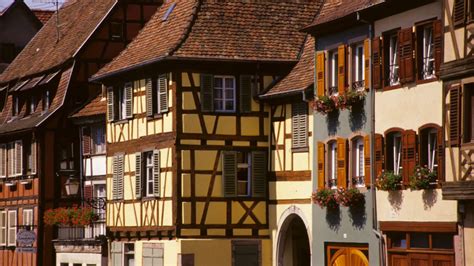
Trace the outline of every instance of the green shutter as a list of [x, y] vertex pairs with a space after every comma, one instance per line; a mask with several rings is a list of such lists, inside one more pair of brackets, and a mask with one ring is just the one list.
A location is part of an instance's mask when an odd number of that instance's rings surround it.
[[139, 152], [135, 154], [135, 191], [136, 197], [137, 199], [141, 198], [142, 194], [142, 170], [141, 172], [142, 164], [141, 153]]
[[114, 120], [115, 119], [115, 115], [114, 96], [114, 91], [113, 87], [107, 87], [107, 120], [110, 122]]
[[241, 75], [240, 78], [240, 111], [243, 112], [249, 112], [251, 111], [252, 91], [252, 76], [250, 75]]
[[146, 91], [146, 106], [147, 116], [153, 116], [153, 95], [152, 80], [153, 79], [149, 78], [147, 79], [146, 80], [146, 87], [145, 85]]
[[130, 82], [129, 82], [125, 84], [125, 89], [124, 87], [126, 109], [125, 118], [132, 118], [133, 114], [133, 84]]
[[154, 150], [153, 153], [153, 170], [154, 186], [153, 191], [154, 189], [154, 195], [158, 197], [161, 195], [160, 190], [160, 154], [159, 150]]
[[237, 153], [230, 151], [225, 151], [222, 155], [222, 166], [223, 186], [224, 196], [229, 197], [236, 196], [237, 170]]
[[213, 105], [214, 101], [213, 96], [213, 75], [209, 74], [201, 74], [200, 80], [201, 82], [201, 93], [200, 91], [201, 99], [201, 107], [202, 111], [213, 111], [214, 107]]
[[158, 77], [157, 85], [158, 87], [158, 99], [159, 109], [158, 109], [160, 113], [164, 113], [168, 111], [168, 94], [167, 81], [166, 74], [163, 74]]
[[251, 172], [252, 174], [251, 179], [253, 195], [255, 197], [264, 197], [266, 194], [266, 182], [267, 168], [266, 153], [262, 151], [251, 152], [252, 157], [251, 158]]

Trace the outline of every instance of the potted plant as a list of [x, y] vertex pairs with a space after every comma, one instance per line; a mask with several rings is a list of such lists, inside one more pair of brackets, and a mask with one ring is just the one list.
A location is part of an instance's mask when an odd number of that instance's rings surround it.
[[337, 201], [342, 205], [346, 207], [351, 207], [360, 206], [365, 203], [365, 198], [363, 194], [356, 188], [348, 188], [350, 189], [339, 188], [337, 191]]
[[327, 96], [325, 95], [316, 97], [312, 104], [314, 110], [318, 112], [323, 114], [327, 114], [332, 112], [336, 110], [351, 109], [355, 105], [361, 102], [365, 99], [366, 94], [365, 90], [351, 90], [339, 95], [335, 95]]
[[320, 189], [317, 191], [313, 193], [312, 198], [313, 202], [319, 205], [321, 208], [326, 207], [329, 209], [335, 209], [339, 207], [335, 191], [331, 189], [323, 188], [325, 189]]
[[437, 178], [437, 176], [436, 172], [432, 171], [426, 166], [421, 166], [417, 165], [415, 169], [412, 176], [410, 176], [410, 181], [409, 185], [412, 190], [419, 190], [431, 188], [432, 184], [436, 182]]
[[61, 207], [61, 208], [50, 209], [45, 212], [43, 219], [46, 225], [76, 226], [84, 226], [92, 224], [92, 222], [96, 221], [98, 218], [97, 214], [93, 210], [93, 209], [88, 207], [84, 208], [73, 207], [71, 208], [65, 208]]
[[402, 179], [401, 175], [398, 175], [391, 171], [382, 171], [381, 175], [377, 178], [376, 185], [377, 189], [387, 191], [394, 191], [399, 189]]
[[325, 96], [320, 96], [316, 97], [314, 101], [312, 103], [313, 109], [318, 112], [323, 114], [327, 114], [337, 109], [332, 98], [329, 97], [324, 95]]

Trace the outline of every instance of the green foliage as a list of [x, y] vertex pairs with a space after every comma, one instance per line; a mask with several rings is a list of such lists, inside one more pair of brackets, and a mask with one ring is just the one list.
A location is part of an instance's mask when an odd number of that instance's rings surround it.
[[382, 172], [382, 173], [377, 179], [376, 185], [377, 189], [387, 191], [394, 191], [400, 189], [400, 186], [402, 179], [401, 175], [397, 175], [391, 171], [387, 171], [389, 172]]

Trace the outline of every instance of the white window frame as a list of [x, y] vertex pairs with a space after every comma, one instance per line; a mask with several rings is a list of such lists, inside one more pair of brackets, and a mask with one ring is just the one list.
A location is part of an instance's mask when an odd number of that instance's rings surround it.
[[23, 209], [23, 213], [22, 224], [25, 226], [30, 226], [34, 225], [34, 209], [30, 208], [26, 208], [28, 209]]
[[[7, 239], [7, 245], [10, 246], [16, 246], [16, 242], [17, 224], [18, 219], [17, 214], [17, 210], [8, 210], [7, 220], [8, 220]], [[13, 213], [14, 213], [15, 220], [14, 222], [14, 226], [12, 226], [13, 223], [10, 219], [10, 214]], [[14, 238], [14, 242], [10, 242], [10, 237], [13, 232]]]
[[329, 90], [328, 95], [337, 95], [338, 93], [338, 88], [337, 90], [338, 82], [338, 53], [337, 49], [329, 52], [329, 65], [330, 63], [329, 70]]
[[395, 132], [397, 133], [393, 133], [392, 137], [393, 139], [392, 143], [393, 163], [393, 170], [394, 174], [399, 175], [401, 174], [400, 169], [401, 171], [402, 142], [402, 137], [400, 132]]
[[[154, 192], [154, 158], [153, 151], [148, 151], [143, 154], [144, 160], [144, 170], [145, 191], [146, 197], [152, 197], [155, 195]], [[151, 192], [150, 189], [150, 185], [151, 187]]]
[[[215, 75], [214, 78], [213, 94], [214, 96], [214, 110], [217, 112], [235, 112], [236, 110], [236, 80], [234, 76], [222, 75]], [[227, 87], [226, 85], [226, 81], [227, 79], [231, 79], [233, 83], [233, 87]], [[233, 105], [233, 109], [227, 109], [226, 104], [227, 101], [232, 101]], [[226, 93], [227, 90], [232, 90], [232, 98], [228, 100]], [[217, 79], [221, 79], [222, 81], [222, 87], [220, 87], [216, 86], [216, 82], [214, 81]], [[218, 91], [221, 90], [222, 92], [222, 97], [220, 98], [216, 96], [216, 91]], [[222, 108], [218, 108], [218, 102], [222, 102]]]
[[[362, 43], [358, 43], [354, 45], [353, 46], [353, 82], [361, 82], [365, 80], [365, 63], [364, 44]], [[361, 67], [358, 66], [361, 64]], [[360, 80], [359, 76], [361, 76]]]
[[[126, 256], [129, 255], [133, 254], [133, 258], [134, 264], [134, 266], [136, 261], [135, 254], [135, 243], [131, 242], [124, 242], [123, 244], [122, 253], [123, 251], [122, 255], [123, 265], [125, 266], [129, 266], [129, 265], [126, 259]], [[133, 246], [133, 251], [131, 251], [127, 250], [128, 245], [129, 246]]]
[[399, 65], [397, 61], [399, 55], [398, 54], [398, 44], [399, 42], [397, 34], [392, 34], [390, 35], [389, 36], [389, 82], [390, 86], [394, 86], [399, 84], [400, 80], [399, 73]]
[[8, 169], [8, 145], [4, 143], [3, 143], [1, 144], [0, 145], [0, 160], [2, 160], [0, 167], [3, 167], [2, 171], [0, 173], [1, 173], [0, 178], [5, 178], [7, 177]]
[[118, 92], [118, 109], [117, 107], [118, 113], [118, 120], [125, 120], [126, 118], [126, 97], [125, 92], [127, 84], [126, 84], [123, 86], [119, 87]]
[[[5, 210], [0, 210], [0, 246], [6, 246], [8, 241], [7, 226], [7, 211]], [[2, 238], [4, 238], [4, 241], [2, 241]]]
[[[236, 178], [237, 184], [237, 190], [236, 192], [238, 197], [247, 197], [251, 196], [252, 192], [251, 191], [251, 184], [252, 180], [251, 171], [252, 164], [251, 159], [251, 154], [249, 151], [248, 153], [244, 152], [238, 152], [244, 156], [245, 156], [245, 159], [246, 163], [237, 162], [237, 174]], [[244, 169], [247, 168], [247, 180], [245, 181], [240, 181], [238, 176], [239, 170], [240, 169]], [[247, 184], [247, 193], [245, 194], [239, 194], [239, 188], [238, 190], [239, 185], [239, 181], [242, 182], [246, 182]]]
[[428, 159], [428, 168], [430, 171], [434, 171], [435, 167], [437, 167], [436, 153], [437, 151], [437, 130], [432, 128], [427, 133], [427, 149], [426, 151], [428, 155], [427, 157]]
[[328, 173], [329, 182], [331, 185], [330, 189], [337, 189], [337, 143], [336, 141], [332, 141], [328, 143], [328, 156], [329, 154], [328, 162], [329, 162], [328, 166], [328, 170], [329, 174]]
[[366, 148], [364, 145], [364, 139], [361, 137], [356, 138], [353, 143], [354, 155], [354, 162], [353, 164], [354, 178], [356, 181], [355, 186], [358, 187], [364, 187], [365, 185], [365, 179], [364, 181], [365, 173], [365, 158], [364, 149]]
[[426, 25], [422, 27], [423, 31], [423, 39], [422, 43], [423, 47], [422, 46], [423, 52], [422, 65], [423, 79], [430, 79], [435, 77], [435, 65], [434, 50], [433, 27], [430, 25]]

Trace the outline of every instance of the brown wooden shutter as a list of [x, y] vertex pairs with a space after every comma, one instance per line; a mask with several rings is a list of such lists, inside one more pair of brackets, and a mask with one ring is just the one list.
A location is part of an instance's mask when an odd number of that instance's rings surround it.
[[365, 184], [368, 188], [371, 184], [371, 160], [370, 162], [371, 156], [370, 139], [370, 135], [368, 135], [364, 137], [364, 177]]
[[453, 10], [452, 15], [453, 13], [453, 20], [454, 26], [461, 26], [464, 24], [465, 20], [465, 1], [463, 0], [455, 0], [454, 3]]
[[374, 89], [381, 89], [382, 87], [382, 78], [383, 74], [382, 69], [382, 61], [381, 46], [381, 42], [380, 37], [375, 37], [372, 41], [372, 62], [373, 66], [372, 75], [372, 84]]
[[317, 160], [318, 166], [318, 189], [323, 189], [325, 186], [325, 144], [322, 142], [318, 142], [318, 162]]
[[346, 81], [346, 49], [345, 45], [340, 45], [338, 48], [338, 92], [341, 96], [345, 93]]
[[364, 76], [365, 88], [368, 89], [370, 88], [370, 78], [369, 80], [370, 74], [370, 54], [371, 56], [370, 49], [370, 39], [365, 39], [364, 42], [364, 48], [363, 46], [364, 52]]
[[266, 194], [266, 187], [267, 179], [266, 181], [267, 170], [267, 166], [266, 153], [262, 151], [256, 151], [251, 153], [252, 158], [251, 159], [251, 165], [252, 181], [251, 179], [252, 187], [252, 192], [253, 190], [252, 196], [257, 197], [264, 197]]
[[317, 95], [318, 97], [326, 95], [325, 94], [325, 53], [323, 52], [318, 52], [316, 55], [316, 69], [317, 89]]
[[444, 141], [443, 129], [441, 126], [437, 131], [437, 147], [436, 154], [437, 154], [436, 158], [436, 162], [438, 166], [437, 171], [437, 176], [439, 181], [444, 181], [444, 156], [445, 152]]
[[153, 171], [154, 185], [153, 190], [154, 196], [159, 197], [161, 196], [161, 180], [160, 176], [161, 174], [160, 169], [161, 171], [160, 160], [160, 151], [158, 150], [154, 150], [153, 153]]
[[457, 84], [456, 85], [452, 85], [449, 91], [450, 95], [449, 114], [449, 136], [450, 146], [456, 146], [460, 145], [460, 136], [461, 114], [461, 86]]
[[125, 107], [126, 105], [125, 112], [125, 118], [132, 118], [133, 114], [133, 83], [131, 82], [129, 82], [125, 84], [124, 92], [125, 94]]
[[382, 135], [380, 134], [375, 134], [375, 143], [374, 147], [375, 151], [375, 161], [374, 159], [375, 165], [375, 172], [376, 178], [380, 176], [384, 168], [384, 140]]
[[214, 79], [213, 75], [207, 74], [201, 74], [200, 80], [201, 86], [200, 96], [201, 106], [202, 111], [207, 112], [213, 111], [214, 107], [213, 91], [214, 89]]
[[15, 143], [16, 167], [16, 172], [15, 170], [16, 175], [22, 175], [23, 173], [23, 150], [22, 141], [16, 141]]
[[107, 87], [107, 119], [110, 123], [111, 122], [115, 120], [115, 106], [114, 91], [113, 87]]
[[145, 86], [146, 96], [146, 108], [147, 116], [153, 116], [153, 96], [153, 92], [152, 79], [147, 77]]
[[346, 139], [340, 138], [338, 138], [337, 141], [337, 186], [340, 187], [346, 188], [347, 186], [347, 175], [346, 158], [347, 154], [346, 153]]
[[402, 151], [403, 181], [404, 184], [408, 184], [409, 178], [413, 173], [416, 166], [416, 155], [417, 139], [416, 132], [412, 130], [405, 130], [402, 134]]
[[142, 154], [139, 152], [138, 151], [135, 155], [135, 195], [137, 199], [140, 199], [142, 195]]
[[167, 83], [168, 85], [167, 79], [167, 75], [165, 74], [161, 74], [158, 78], [157, 84], [158, 90], [158, 100], [159, 106], [158, 110], [160, 113], [164, 113], [168, 111], [168, 88]]
[[435, 72], [437, 75], [439, 74], [440, 66], [443, 61], [443, 49], [442, 45], [443, 33], [443, 27], [442, 22], [441, 20], [437, 20], [433, 22], [433, 36], [434, 46]]
[[91, 185], [84, 185], [84, 198], [87, 200], [89, 200], [93, 198], [93, 186]]
[[86, 127], [82, 127], [82, 147], [83, 155], [90, 155], [91, 153], [91, 130], [89, 126], [84, 126]]
[[6, 144], [1, 144], [0, 147], [0, 178], [2, 178], [6, 177], [7, 163], [7, 149]]
[[408, 28], [398, 31], [398, 46], [399, 68], [400, 83], [405, 83], [414, 81], [414, 69], [413, 46], [413, 35], [412, 28]]
[[252, 76], [250, 75], [241, 75], [240, 78], [240, 111], [243, 112], [249, 112], [251, 111], [252, 91]]
[[228, 197], [232, 197], [236, 196], [237, 178], [237, 156], [236, 152], [230, 151], [226, 151], [222, 153], [222, 166], [223, 186], [224, 196]]

